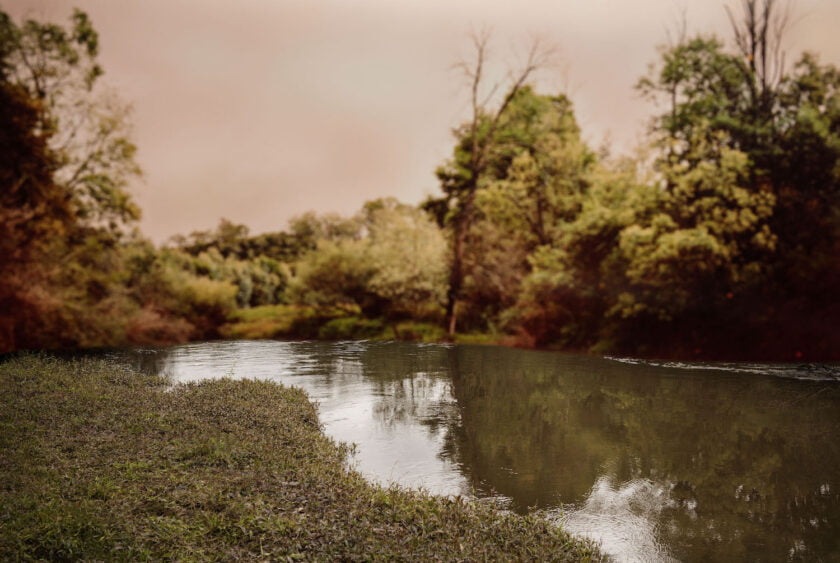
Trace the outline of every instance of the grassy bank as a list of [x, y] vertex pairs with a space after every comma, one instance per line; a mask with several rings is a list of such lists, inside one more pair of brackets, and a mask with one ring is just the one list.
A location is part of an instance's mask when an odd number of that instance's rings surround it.
[[309, 305], [269, 305], [236, 310], [220, 329], [222, 336], [232, 339], [311, 339], [334, 340], [358, 339], [407, 340], [430, 342], [442, 341], [447, 336], [443, 328], [434, 323], [408, 320], [390, 322], [383, 319], [373, 319], [362, 316], [359, 310], [349, 310], [332, 307], [321, 307]]
[[346, 450], [321, 434], [315, 409], [302, 392], [266, 382], [221, 380], [167, 390], [161, 378], [144, 376], [98, 361], [62, 361], [43, 357], [23, 356], [0, 363], [0, 553], [4, 559], [307, 559], [366, 559], [379, 558], [467, 560], [527, 559], [542, 560], [585, 560], [598, 557], [592, 550], [540, 519], [498, 513], [488, 506], [460, 500], [448, 500], [406, 490], [373, 486], [344, 465]]

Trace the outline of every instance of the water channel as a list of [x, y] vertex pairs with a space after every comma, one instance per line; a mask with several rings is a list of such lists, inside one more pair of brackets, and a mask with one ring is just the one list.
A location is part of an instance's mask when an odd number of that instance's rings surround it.
[[111, 353], [143, 370], [164, 374], [179, 383], [217, 377], [259, 378], [302, 387], [317, 404], [325, 432], [336, 440], [357, 444], [351, 463], [371, 480], [424, 488], [436, 494], [476, 497], [520, 513], [535, 512], [561, 523], [574, 534], [593, 538], [618, 561], [730, 561], [835, 560], [840, 558], [840, 366], [664, 363], [490, 347], [386, 342], [306, 342], [236, 341], [192, 344], [162, 349], [138, 349]]

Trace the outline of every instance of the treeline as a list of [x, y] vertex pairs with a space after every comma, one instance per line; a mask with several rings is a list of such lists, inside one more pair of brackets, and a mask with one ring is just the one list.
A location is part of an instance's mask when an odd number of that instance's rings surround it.
[[[785, 20], [772, 0], [745, 0], [743, 20], [732, 15], [735, 48], [730, 49], [714, 36], [686, 37], [668, 48], [636, 88], [665, 109], [651, 121], [651, 160], [602, 158], [583, 143], [567, 97], [538, 95], [524, 84], [530, 63], [497, 109], [474, 103], [474, 118], [456, 131], [458, 141], [452, 158], [438, 172], [445, 197], [426, 203], [454, 242], [447, 308], [449, 330], [488, 330], [514, 335], [519, 344], [657, 356], [790, 359], [840, 358], [840, 190], [840, 73], [835, 66], [820, 64], [817, 55], [806, 53], [787, 71], [780, 47]], [[480, 81], [484, 42], [478, 41], [478, 62], [471, 76]]]
[[782, 22], [772, 0], [746, 0], [743, 20], [733, 18], [734, 48], [708, 36], [686, 37], [667, 48], [637, 88], [663, 109], [651, 122], [651, 143], [640, 156], [614, 158], [585, 144], [567, 96], [538, 94], [529, 84], [540, 58], [532, 56], [495, 105], [480, 101], [487, 41], [476, 39], [476, 65], [470, 69], [473, 116], [456, 130], [453, 156], [436, 171], [442, 192], [418, 208], [387, 199], [369, 202], [353, 217], [308, 214], [291, 221], [287, 230], [251, 236], [246, 227], [222, 220], [217, 229], [176, 237], [157, 249], [132, 227], [140, 213], [124, 188], [137, 169], [125, 107], [98, 91], [97, 36], [84, 13], [76, 11], [69, 28], [30, 21], [18, 26], [4, 14], [0, 18], [0, 160], [0, 265], [0, 349], [168, 343], [201, 338], [244, 337], [483, 339], [519, 345], [675, 357], [823, 359], [840, 358], [840, 133], [840, 71], [807, 53], [786, 70], [780, 52]]

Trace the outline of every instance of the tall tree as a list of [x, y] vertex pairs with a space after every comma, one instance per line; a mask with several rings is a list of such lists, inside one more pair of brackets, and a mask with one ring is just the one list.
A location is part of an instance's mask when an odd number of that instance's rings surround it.
[[[735, 153], [745, 156], [735, 191], [718, 189], [715, 228], [737, 235], [739, 251], [726, 258], [736, 261], [720, 271], [735, 272], [743, 263], [761, 264], [763, 283], [753, 287], [726, 311], [741, 310], [739, 321], [748, 323], [766, 333], [774, 331], [799, 332], [800, 341], [829, 342], [817, 333], [827, 333], [840, 317], [838, 294], [840, 271], [835, 260], [840, 244], [840, 73], [832, 65], [821, 65], [815, 55], [805, 53], [791, 70], [785, 69], [783, 43], [787, 17], [775, 0], [743, 0], [741, 18], [729, 11], [733, 32], [734, 50], [712, 37], [689, 38], [663, 51], [661, 62], [653, 73], [639, 82], [639, 89], [665, 102], [666, 108], [655, 120], [653, 129], [663, 149], [659, 165], [668, 192], [682, 191], [678, 198], [686, 209], [703, 207], [705, 189], [685, 191], [686, 180], [702, 179], [691, 170], [726, 169], [725, 160]], [[744, 219], [733, 232], [724, 217], [733, 213]], [[698, 300], [702, 296], [695, 292], [691, 299]], [[793, 336], [784, 345], [792, 347]], [[712, 225], [703, 217], [701, 224]]]
[[466, 264], [467, 275], [463, 291], [463, 318], [471, 327], [492, 330], [501, 325], [500, 313], [515, 304], [520, 293], [522, 280], [531, 272], [530, 256], [539, 248], [553, 243], [561, 234], [565, 223], [574, 219], [581, 207], [583, 196], [587, 192], [596, 161], [595, 155], [581, 139], [570, 101], [563, 95], [546, 96], [535, 93], [529, 86], [522, 89], [509, 106], [503, 120], [503, 126], [513, 141], [511, 149], [513, 157], [500, 163], [501, 178], [486, 185], [477, 194], [474, 221], [469, 231]]
[[[99, 40], [85, 13], [76, 10], [68, 27], [29, 20], [18, 25], [0, 9], [0, 269], [0, 349], [6, 350], [21, 346], [73, 345], [94, 316], [85, 306], [91, 302], [104, 304], [99, 316], [103, 321], [123, 317], [111, 310], [107, 297], [121, 293], [108, 265], [113, 257], [114, 242], [140, 213], [126, 190], [129, 177], [140, 172], [134, 160], [134, 148], [127, 136], [127, 113], [96, 85], [102, 71], [96, 62]], [[100, 262], [85, 260], [95, 255], [94, 248], [102, 249]], [[101, 284], [102, 279], [113, 285], [107, 288]]]
[[28, 96], [25, 91], [6, 81], [4, 76], [0, 76], [0, 352], [13, 349], [20, 338], [20, 318], [36, 314], [28, 304], [23, 293], [45, 274], [38, 264], [44, 242], [52, 237], [64, 235], [74, 221], [63, 191], [54, 184], [51, 172], [57, 164], [48, 147], [49, 133], [38, 126], [41, 115], [40, 104]]
[[457, 323], [457, 307], [461, 299], [465, 275], [465, 253], [469, 229], [474, 220], [476, 195], [478, 190], [493, 181], [502, 178], [509, 162], [516, 153], [515, 141], [502, 125], [507, 109], [537, 70], [547, 62], [547, 54], [535, 43], [529, 52], [526, 62], [518, 72], [512, 74], [501, 102], [494, 109], [490, 104], [500, 85], [496, 84], [487, 95], [483, 93], [488, 52], [488, 34], [472, 36], [476, 60], [471, 64], [465, 63], [461, 65], [469, 81], [471, 118], [454, 132], [458, 140], [452, 158], [436, 172], [444, 194], [444, 199], [427, 202], [426, 208], [434, 212], [451, 229], [452, 249], [446, 305], [446, 322], [449, 335], [454, 335]]

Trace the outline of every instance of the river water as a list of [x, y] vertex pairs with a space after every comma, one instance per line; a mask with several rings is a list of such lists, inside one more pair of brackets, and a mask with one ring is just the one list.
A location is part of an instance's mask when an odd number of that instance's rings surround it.
[[351, 464], [372, 480], [423, 488], [437, 494], [477, 497], [521, 513], [534, 512], [563, 524], [569, 532], [597, 540], [604, 551], [620, 561], [725, 561], [840, 560], [840, 365], [788, 365], [661, 363], [492, 347], [385, 342], [308, 342], [234, 341], [192, 344], [162, 349], [136, 349], [112, 354], [146, 371], [164, 374], [179, 383], [218, 377], [259, 378], [302, 387], [317, 404], [325, 432], [338, 441], [357, 444]]

